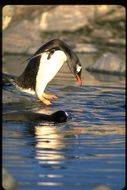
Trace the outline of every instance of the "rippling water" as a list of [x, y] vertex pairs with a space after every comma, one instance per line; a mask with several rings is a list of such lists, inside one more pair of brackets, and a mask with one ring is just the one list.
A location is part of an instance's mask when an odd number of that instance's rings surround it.
[[[50, 113], [59, 110], [66, 110], [71, 117], [71, 119], [65, 123], [55, 125], [47, 122], [36, 123], [28, 122], [17, 122], [13, 121], [7, 122], [3, 121], [3, 165], [12, 175], [18, 183], [17, 190], [48, 190], [52, 189], [57, 190], [96, 190], [100, 190], [99, 187], [104, 190], [121, 190], [125, 185], [125, 88], [123, 84], [123, 80], [113, 80], [108, 83], [96, 80], [92, 86], [86, 79], [83, 74], [83, 86], [79, 87], [75, 85], [71, 75], [65, 72], [60, 72], [49, 86], [50, 92], [57, 94], [60, 97], [52, 102], [54, 102], [53, 106], [47, 107], [36, 100], [36, 98], [31, 101], [31, 97], [27, 101], [23, 101], [8, 103], [4, 103], [3, 110], [5, 113], [14, 111], [25, 110], [31, 110], [44, 113]], [[25, 98], [25, 95], [18, 94], [17, 96]]]

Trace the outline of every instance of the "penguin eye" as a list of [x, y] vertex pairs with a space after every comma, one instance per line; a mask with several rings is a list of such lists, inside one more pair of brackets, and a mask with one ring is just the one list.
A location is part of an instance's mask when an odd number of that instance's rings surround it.
[[82, 72], [81, 71], [82, 67], [80, 65], [76, 65], [76, 73]]

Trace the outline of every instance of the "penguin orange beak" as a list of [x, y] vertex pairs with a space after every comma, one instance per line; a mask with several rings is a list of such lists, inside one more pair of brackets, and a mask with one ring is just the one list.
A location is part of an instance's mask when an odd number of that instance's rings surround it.
[[78, 84], [80, 87], [82, 84], [81, 77], [81, 73], [79, 74], [80, 73], [76, 74], [77, 85]]

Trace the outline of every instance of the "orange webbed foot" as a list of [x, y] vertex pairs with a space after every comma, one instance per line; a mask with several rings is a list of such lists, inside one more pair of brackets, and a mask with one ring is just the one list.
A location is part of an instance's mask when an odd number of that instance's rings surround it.
[[47, 99], [54, 99], [58, 98], [58, 96], [51, 94], [43, 93], [43, 97]]
[[45, 98], [43, 97], [39, 97], [39, 100], [44, 103], [44, 104], [50, 106], [48, 105], [52, 105], [52, 102], [51, 102]]

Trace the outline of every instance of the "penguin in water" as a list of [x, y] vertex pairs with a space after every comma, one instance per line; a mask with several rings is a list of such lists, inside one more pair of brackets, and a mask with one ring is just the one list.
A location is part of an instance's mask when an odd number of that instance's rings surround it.
[[25, 61], [29, 61], [23, 73], [18, 77], [13, 80], [13, 81], [19, 89], [28, 93], [33, 93], [37, 95], [38, 99], [44, 103], [46, 105], [50, 105], [52, 104], [49, 99], [57, 98], [57, 96], [55, 95], [48, 94], [44, 91], [47, 85], [55, 76], [65, 62], [67, 62], [70, 70], [76, 78], [78, 85], [82, 84], [81, 78], [81, 74], [82, 68], [79, 59], [76, 54], [72, 51], [68, 45], [61, 40], [57, 39], [53, 39], [42, 46], [29, 58]]
[[67, 112], [60, 110], [58, 111], [57, 111], [49, 115], [40, 113], [36, 113], [29, 111], [30, 112], [24, 111], [17, 112], [5, 113], [3, 114], [2, 119], [5, 121], [14, 121], [29, 122], [39, 122], [46, 121], [56, 123], [61, 123], [65, 122], [69, 119], [71, 118], [68, 114]]

